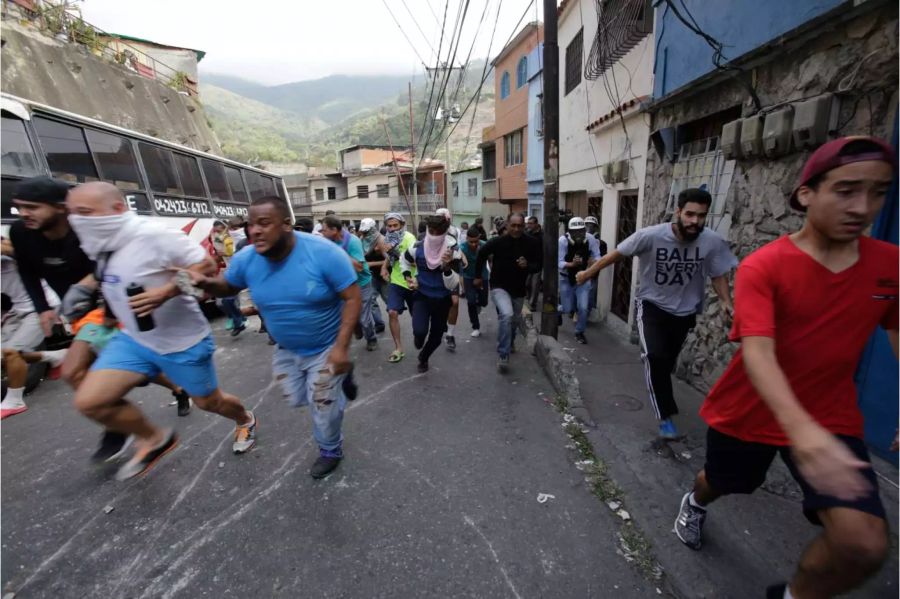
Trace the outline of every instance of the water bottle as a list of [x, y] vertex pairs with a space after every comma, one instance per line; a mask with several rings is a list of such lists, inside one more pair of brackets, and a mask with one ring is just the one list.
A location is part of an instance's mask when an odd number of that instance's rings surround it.
[[[139, 331], [145, 332], [155, 329], [155, 324], [151, 313], [144, 316], [136, 316]], [[139, 284], [132, 282], [126, 289], [126, 293], [129, 298], [142, 294], [145, 290], [144, 287]]]

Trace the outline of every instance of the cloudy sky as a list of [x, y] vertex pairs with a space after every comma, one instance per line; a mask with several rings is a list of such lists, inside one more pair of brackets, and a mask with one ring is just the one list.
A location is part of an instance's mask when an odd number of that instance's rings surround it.
[[[84, 19], [103, 30], [206, 51], [200, 71], [230, 74], [268, 84], [277, 84], [322, 77], [333, 74], [411, 74], [422, 71], [422, 61], [434, 66], [446, 3], [436, 0], [268, 0], [85, 0], [80, 4]], [[456, 62], [461, 63], [475, 39], [473, 58], [487, 56], [491, 32], [496, 21], [496, 33], [490, 54], [494, 56], [513, 33], [519, 19], [526, 14], [523, 24], [535, 20], [543, 1], [538, 0], [526, 11], [528, 0], [504, 0], [497, 18], [498, 0], [470, 0]], [[452, 31], [462, 0], [448, 0], [446, 36]], [[389, 7], [411, 41], [406, 40], [389, 12]], [[478, 29], [482, 15], [486, 8], [488, 13]], [[446, 60], [445, 48], [440, 54]]]

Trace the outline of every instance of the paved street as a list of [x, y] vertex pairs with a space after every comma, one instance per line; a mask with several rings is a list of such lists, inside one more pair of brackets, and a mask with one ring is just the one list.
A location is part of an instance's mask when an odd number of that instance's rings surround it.
[[[272, 384], [265, 336], [256, 334], [256, 321], [239, 339], [228, 338], [217, 321], [218, 367], [223, 386], [255, 408], [260, 424], [258, 447], [245, 457], [230, 454], [231, 423], [195, 409], [188, 418], [178, 418], [165, 390], [152, 387], [131, 394], [156, 421], [179, 427], [182, 445], [145, 478], [129, 484], [112, 481], [113, 469], [94, 469], [86, 462], [98, 439], [98, 429], [71, 409], [71, 394], [60, 380], [45, 382], [29, 399], [30, 411], [3, 421], [2, 584], [19, 599], [31, 597], [614, 597], [649, 597], [658, 591], [618, 555], [615, 516], [590, 494], [574, 464], [559, 417], [544, 400], [552, 392], [532, 356], [522, 352], [513, 356], [511, 373], [503, 378], [495, 373], [495, 320], [488, 309], [483, 338], [470, 340], [468, 324], [460, 324], [456, 356], [440, 347], [427, 374], [416, 375], [411, 339], [403, 363], [388, 365], [389, 335], [383, 333], [380, 351], [368, 354], [357, 341], [357, 371], [362, 387], [345, 420], [347, 461], [326, 481], [314, 482], [306, 472], [316, 455], [306, 412], [289, 408]], [[537, 502], [539, 492], [555, 496], [544, 504]]]

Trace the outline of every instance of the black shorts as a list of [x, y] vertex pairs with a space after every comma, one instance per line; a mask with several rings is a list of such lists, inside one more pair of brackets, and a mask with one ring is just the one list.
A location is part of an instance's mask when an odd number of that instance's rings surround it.
[[[720, 494], [750, 494], [765, 482], [767, 472], [776, 454], [779, 454], [803, 492], [803, 511], [807, 519], [814, 524], [821, 525], [817, 511], [835, 507], [847, 507], [885, 519], [885, 511], [879, 496], [877, 477], [871, 466], [863, 470], [862, 474], [870, 484], [870, 490], [865, 496], [849, 501], [819, 493], [808, 484], [798, 470], [793, 460], [789, 447], [743, 441], [709, 427], [707, 435], [707, 447], [705, 469], [706, 480], [714, 491]], [[864, 442], [856, 437], [836, 435], [856, 457], [870, 463], [869, 455]]]

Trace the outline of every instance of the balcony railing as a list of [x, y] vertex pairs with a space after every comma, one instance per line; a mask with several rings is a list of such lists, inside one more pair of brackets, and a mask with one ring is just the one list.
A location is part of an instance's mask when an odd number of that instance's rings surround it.
[[[440, 208], [445, 207], [444, 196], [441, 194], [419, 194], [417, 198], [418, 209], [419, 213], [426, 213], [433, 212]], [[403, 197], [391, 197], [391, 211], [404, 213], [408, 213], [414, 210], [412, 196], [410, 195], [407, 200]]]

